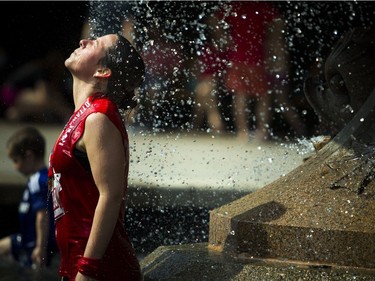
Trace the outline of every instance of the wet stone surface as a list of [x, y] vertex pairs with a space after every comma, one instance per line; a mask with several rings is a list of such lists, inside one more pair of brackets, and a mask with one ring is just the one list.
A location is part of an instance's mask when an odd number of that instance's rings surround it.
[[314, 281], [318, 280], [343, 281], [351, 281], [355, 280], [366, 281], [374, 280], [375, 271], [343, 267], [326, 266], [317, 264], [296, 262], [284, 260], [260, 259], [246, 259], [236, 258], [216, 252], [209, 251], [205, 243], [198, 244], [178, 246], [160, 247], [149, 256], [144, 259], [141, 263], [142, 268], [145, 275], [144, 281], [168, 280], [173, 281], [212, 280], [229, 281], [252, 280], [273, 281], [277, 280], [294, 281]]

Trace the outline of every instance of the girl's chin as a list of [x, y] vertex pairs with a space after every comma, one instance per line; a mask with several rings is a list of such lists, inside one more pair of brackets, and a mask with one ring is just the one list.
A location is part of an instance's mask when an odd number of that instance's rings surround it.
[[64, 61], [66, 62], [64, 63], [67, 68], [69, 68], [70, 64], [71, 66], [72, 60], [72, 55]]

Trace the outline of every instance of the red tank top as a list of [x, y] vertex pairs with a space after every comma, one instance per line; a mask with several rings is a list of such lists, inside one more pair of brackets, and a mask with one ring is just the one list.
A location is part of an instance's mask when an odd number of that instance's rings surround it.
[[[76, 143], [83, 136], [86, 118], [93, 113], [100, 113], [105, 114], [121, 133], [123, 137], [127, 165], [124, 172], [126, 180], [124, 186], [124, 198], [127, 188], [127, 179], [129, 162], [128, 137], [116, 105], [104, 96], [98, 94], [89, 97], [81, 107], [73, 114], [57, 140], [50, 156], [49, 176], [52, 190], [56, 231], [56, 238], [61, 256], [59, 274], [74, 281], [77, 271], [77, 261], [83, 255], [90, 232], [97, 203], [99, 197], [99, 193], [90, 170], [84, 167], [80, 161], [73, 154]], [[132, 246], [124, 228], [124, 205], [120, 211], [117, 223], [114, 232], [104, 256], [100, 273], [103, 277], [99, 280], [139, 280], [140, 272], [139, 264]]]

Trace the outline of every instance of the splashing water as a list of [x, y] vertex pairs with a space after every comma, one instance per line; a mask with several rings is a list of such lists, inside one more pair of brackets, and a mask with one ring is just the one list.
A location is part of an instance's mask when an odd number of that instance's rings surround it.
[[[213, 29], [204, 22], [208, 15], [221, 7], [226, 7], [225, 16], [233, 14], [227, 1], [202, 2], [198, 1], [157, 1], [117, 2], [95, 1], [90, 3], [90, 33], [96, 37], [109, 32], [117, 32], [122, 30], [122, 19], [131, 20], [134, 25], [134, 44], [145, 57], [147, 67], [146, 83], [138, 92], [139, 106], [132, 116], [134, 132], [145, 137], [162, 135], [175, 140], [176, 134], [192, 133], [194, 129], [193, 123], [197, 74], [201, 69], [195, 62], [202, 54], [202, 47], [210, 40], [209, 31]], [[358, 24], [373, 22], [369, 7], [359, 2], [313, 2], [275, 2], [284, 15], [286, 26], [283, 32], [287, 39], [285, 46], [290, 53], [290, 71], [286, 78], [275, 75], [276, 79], [285, 79], [290, 88], [288, 97], [295, 101], [297, 105], [285, 106], [280, 102], [268, 109], [276, 112], [268, 127], [275, 136], [279, 133], [288, 140], [293, 138], [288, 125], [280, 118], [281, 114], [295, 109], [299, 110], [299, 114], [306, 127], [316, 128], [318, 123], [313, 111], [308, 105], [298, 105], [304, 101], [303, 82], [314, 62], [320, 71], [325, 58], [335, 41], [349, 28]], [[178, 210], [179, 206], [161, 208], [151, 205], [129, 209], [130, 228], [140, 227], [145, 233], [145, 238], [139, 238], [135, 231], [134, 237], [145, 248], [146, 240], [153, 239], [158, 244], [170, 244], [191, 242], [190, 238], [195, 241], [206, 241], [208, 224], [208, 208], [192, 201], [190, 206], [182, 211]], [[240, 157], [251, 162], [252, 166], [245, 164], [241, 168], [228, 166], [228, 174], [225, 179], [216, 181], [215, 185], [238, 187], [240, 168], [248, 173], [261, 174], [263, 165], [277, 166], [278, 157], [267, 152], [267, 145], [260, 145], [256, 150], [265, 154], [253, 161], [246, 153], [228, 156], [233, 148], [229, 144], [226, 152], [220, 152], [222, 156], [214, 156], [212, 160], [207, 157], [208, 152], [202, 152], [206, 164], [205, 168], [208, 172], [218, 168], [213, 164], [239, 161]], [[170, 151], [165, 148], [158, 148], [156, 142], [146, 141], [145, 145], [153, 148], [143, 155], [139, 155], [135, 163], [140, 164], [153, 157], [160, 161], [158, 167], [149, 166], [149, 176], [141, 175], [143, 179], [151, 177], [157, 181], [158, 187], [163, 187], [167, 179], [172, 179], [180, 185], [187, 187], [189, 180], [181, 175], [173, 173], [174, 165], [182, 165], [187, 157], [176, 163], [169, 162], [161, 164], [162, 160], [170, 154], [178, 154], [182, 151]], [[291, 161], [290, 154], [307, 155], [315, 152], [314, 142], [319, 142], [321, 137], [311, 137], [317, 133], [313, 130], [305, 136], [288, 141], [280, 141], [280, 145], [284, 148], [286, 162]], [[236, 129], [233, 122], [232, 109], [232, 95], [220, 84], [216, 93], [219, 97], [218, 106], [224, 121], [226, 131], [230, 138]], [[212, 140], [223, 141], [206, 125], [200, 130]], [[155, 219], [151, 216], [142, 216], [147, 213], [158, 218], [153, 226], [157, 230], [154, 238], [148, 231], [147, 225]], [[249, 126], [256, 122], [253, 109], [249, 103]], [[152, 202], [151, 197], [162, 201], [162, 195], [154, 195], [149, 191], [147, 201]], [[194, 178], [197, 167], [193, 167], [184, 172]], [[225, 31], [230, 28], [225, 19], [221, 23]], [[216, 42], [217, 46], [226, 45], [227, 41], [223, 39]], [[165, 215], [174, 218], [173, 222], [165, 222]], [[177, 229], [170, 229], [163, 224], [176, 225]], [[197, 134], [195, 144], [202, 143]], [[238, 14], [243, 20], [249, 16]], [[172, 184], [168, 184], [166, 188], [172, 190]], [[197, 148], [191, 143], [191, 149]], [[247, 153], [256, 153], [248, 149]], [[226, 65], [232, 66], [229, 60]], [[278, 55], [273, 60], [278, 61]], [[186, 224], [180, 223], [184, 219]], [[224, 70], [221, 75], [226, 75]]]

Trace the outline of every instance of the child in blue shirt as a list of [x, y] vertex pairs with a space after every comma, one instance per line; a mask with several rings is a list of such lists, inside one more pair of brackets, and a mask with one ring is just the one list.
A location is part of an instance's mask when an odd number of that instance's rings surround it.
[[48, 170], [44, 160], [45, 154], [45, 140], [38, 130], [32, 127], [27, 127], [18, 131], [10, 137], [7, 143], [7, 154], [14, 164], [15, 169], [29, 178], [21, 200], [18, 211], [19, 215], [19, 233], [13, 234], [4, 238], [0, 239], [0, 257], [10, 255], [22, 266], [28, 267], [35, 266], [48, 266], [53, 253], [56, 251], [56, 245], [54, 233], [54, 228], [52, 200], [48, 195]]

